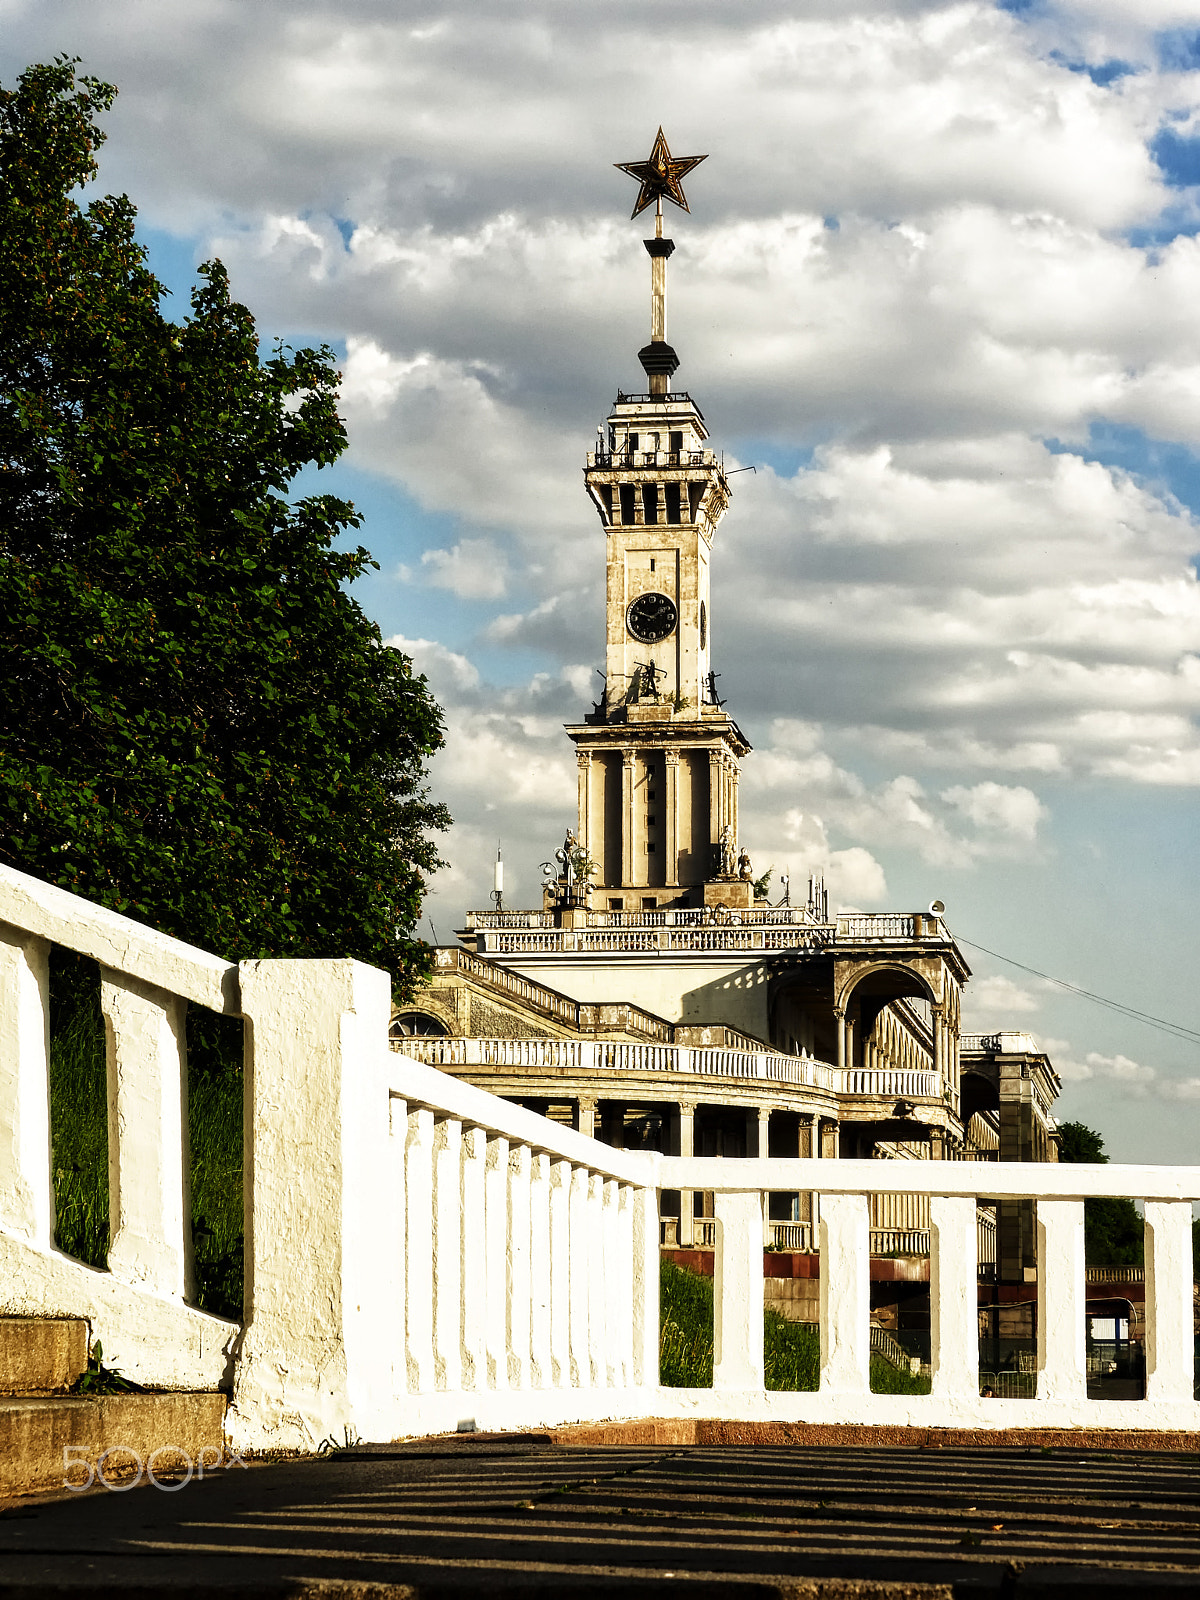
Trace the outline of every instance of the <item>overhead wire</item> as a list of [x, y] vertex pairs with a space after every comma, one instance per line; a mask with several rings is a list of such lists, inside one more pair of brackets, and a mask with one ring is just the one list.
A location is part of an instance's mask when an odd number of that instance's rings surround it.
[[956, 941], [1065, 990], [1116, 1012], [1188, 1042], [1200, 1045], [1200, 1031], [1142, 1011], [1041, 971], [957, 934]]

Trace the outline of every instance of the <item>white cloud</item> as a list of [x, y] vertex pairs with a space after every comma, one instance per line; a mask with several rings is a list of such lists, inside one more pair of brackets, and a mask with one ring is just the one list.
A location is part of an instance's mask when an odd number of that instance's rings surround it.
[[427, 568], [426, 581], [432, 586], [446, 589], [463, 599], [496, 599], [504, 595], [507, 586], [505, 557], [493, 542], [485, 539], [462, 539], [449, 549], [428, 549], [421, 555], [421, 562]]
[[964, 993], [964, 1032], [986, 1032], [1013, 1025], [1013, 1019], [1026, 1017], [1040, 1009], [1041, 1001], [1038, 995], [1004, 975], [991, 975], [972, 978]]
[[1046, 808], [1032, 791], [1023, 787], [1008, 787], [985, 781], [970, 788], [953, 787], [943, 792], [940, 799], [959, 810], [979, 829], [989, 829], [1027, 842], [1036, 838], [1039, 823], [1046, 814]]

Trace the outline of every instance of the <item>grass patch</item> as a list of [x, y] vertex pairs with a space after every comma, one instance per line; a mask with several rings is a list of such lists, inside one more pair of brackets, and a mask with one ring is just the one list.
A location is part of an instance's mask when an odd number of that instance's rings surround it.
[[[712, 1387], [714, 1355], [713, 1288], [712, 1280], [663, 1260], [660, 1269], [660, 1382], [667, 1387], [693, 1388]], [[764, 1308], [764, 1372], [767, 1391], [814, 1391], [819, 1387], [820, 1349], [818, 1329], [812, 1324], [790, 1322], [773, 1308]], [[870, 1384], [873, 1392], [912, 1394], [929, 1393], [929, 1379], [899, 1371], [876, 1353], [870, 1358]]]
[[[56, 1247], [97, 1269], [106, 1267], [110, 1233], [108, 1166], [106, 1045], [97, 965], [57, 949], [52, 950], [50, 1088]], [[244, 1273], [244, 1231], [242, 1169], [243, 1112], [240, 1021], [189, 1007], [187, 1019], [189, 1120], [193, 1241], [196, 1282], [195, 1303], [210, 1313], [241, 1320]]]

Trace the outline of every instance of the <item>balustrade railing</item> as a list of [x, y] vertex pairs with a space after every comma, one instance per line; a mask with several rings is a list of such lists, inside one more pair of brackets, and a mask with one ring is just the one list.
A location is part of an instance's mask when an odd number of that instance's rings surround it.
[[915, 1256], [928, 1256], [930, 1251], [930, 1234], [928, 1230], [916, 1229], [872, 1228], [870, 1234], [870, 1251], [873, 1256], [884, 1257]]
[[591, 1073], [635, 1071], [761, 1080], [835, 1094], [840, 1077], [837, 1067], [810, 1057], [786, 1056], [764, 1048], [744, 1049], [715, 1046], [686, 1046], [626, 1041], [542, 1039], [407, 1037], [392, 1041], [392, 1049], [431, 1065], [452, 1068], [483, 1067], [559, 1070], [568, 1069]]
[[[594, 1418], [696, 1417], [1001, 1429], [1033, 1427], [1198, 1430], [1193, 1384], [1192, 1203], [1200, 1198], [1200, 1168], [669, 1156], [611, 1149], [388, 1048], [389, 976], [352, 961], [223, 961], [0, 866], [0, 1312], [89, 1318], [110, 1362], [151, 1387], [233, 1388], [228, 1430], [235, 1447], [310, 1448], [349, 1429], [368, 1442], [463, 1428], [535, 1428]], [[70, 1260], [54, 1248], [48, 1112], [48, 954], [53, 942], [98, 960], [108, 1029], [112, 1240], [106, 1272]], [[205, 1315], [190, 1304], [184, 1004], [245, 1017], [246, 1299], [241, 1325]], [[1145, 1398], [1124, 1402], [1087, 1397], [1084, 1200], [1106, 1195], [1143, 1201]], [[931, 1393], [875, 1394], [870, 1389], [871, 1196], [926, 1195], [929, 1204]], [[1000, 1199], [1036, 1201], [1036, 1396], [980, 1398], [977, 1291], [979, 1204]], [[814, 1392], [765, 1391], [763, 1361], [763, 1253], [767, 1197], [777, 1193], [819, 1196], [821, 1386]], [[714, 1252], [715, 1365], [711, 1389], [669, 1390], [657, 1382], [659, 1198], [664, 1190], [712, 1196], [713, 1217], [698, 1219], [692, 1236]], [[617, 1044], [614, 1059], [661, 1060], [658, 1048]]]

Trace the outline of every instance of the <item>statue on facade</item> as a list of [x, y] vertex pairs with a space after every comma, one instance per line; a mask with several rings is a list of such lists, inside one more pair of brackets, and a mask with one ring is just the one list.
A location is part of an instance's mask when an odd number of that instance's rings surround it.
[[738, 876], [741, 881], [752, 881], [753, 875], [751, 861], [748, 851], [743, 848], [738, 859]]
[[733, 841], [731, 824], [726, 824], [722, 831], [718, 848], [718, 876], [725, 878], [733, 878], [735, 874], [735, 847]]

